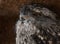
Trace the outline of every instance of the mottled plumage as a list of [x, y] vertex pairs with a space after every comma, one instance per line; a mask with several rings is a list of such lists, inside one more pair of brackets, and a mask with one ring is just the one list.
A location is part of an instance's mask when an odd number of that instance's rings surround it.
[[[16, 24], [16, 36], [17, 34], [16, 39], [16, 44], [53, 44], [53, 43], [56, 44], [60, 44], [58, 42], [60, 34], [60, 25], [58, 25], [56, 18], [56, 13], [53, 12], [47, 8], [44, 7], [37, 4], [33, 4], [31, 5], [27, 5], [23, 6], [20, 10], [20, 14], [19, 19]], [[56, 43], [54, 43], [54, 42], [55, 42]]]

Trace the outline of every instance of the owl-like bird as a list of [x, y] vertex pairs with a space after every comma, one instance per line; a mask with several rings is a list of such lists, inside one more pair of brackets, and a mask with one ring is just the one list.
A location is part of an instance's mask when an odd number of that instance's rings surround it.
[[19, 19], [16, 24], [16, 44], [60, 44], [59, 42], [60, 32], [60, 25], [58, 25], [58, 23], [56, 19], [56, 13], [53, 12], [47, 8], [42, 6], [38, 4], [30, 4], [32, 5], [27, 5], [23, 6], [20, 10], [20, 14]]

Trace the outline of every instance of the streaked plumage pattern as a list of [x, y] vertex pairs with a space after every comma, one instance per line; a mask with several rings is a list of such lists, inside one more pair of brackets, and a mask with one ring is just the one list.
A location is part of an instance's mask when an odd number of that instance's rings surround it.
[[60, 32], [60, 25], [58, 25], [58, 23], [56, 19], [56, 13], [55, 13], [48, 9], [44, 7], [39, 5], [40, 4], [33, 4], [31, 5], [26, 5], [21, 8], [20, 12], [20, 16], [18, 17], [20, 17], [16, 24], [16, 36], [17, 34], [16, 39], [16, 44], [60, 44], [59, 42]]

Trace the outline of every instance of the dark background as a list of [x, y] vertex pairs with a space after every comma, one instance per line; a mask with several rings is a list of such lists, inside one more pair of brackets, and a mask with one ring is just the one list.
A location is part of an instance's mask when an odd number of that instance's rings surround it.
[[15, 44], [15, 36], [16, 38], [15, 27], [16, 21], [18, 20], [19, 14], [19, 8], [25, 4], [38, 3], [46, 5], [48, 7], [55, 12], [56, 12], [58, 17], [60, 17], [60, 0], [0, 0], [0, 44]]

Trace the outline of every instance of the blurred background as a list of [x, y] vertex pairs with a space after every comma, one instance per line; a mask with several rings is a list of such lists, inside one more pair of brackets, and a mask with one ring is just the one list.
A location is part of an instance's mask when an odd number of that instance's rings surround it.
[[17, 22], [19, 15], [19, 11], [21, 10], [19, 10], [21, 6], [23, 6], [25, 4], [38, 3], [45, 5], [56, 13], [57, 13], [57, 17], [59, 20], [60, 14], [60, 0], [0, 0], [0, 44], [16, 44], [15, 41], [16, 33], [15, 32], [15, 28], [16, 20]]

